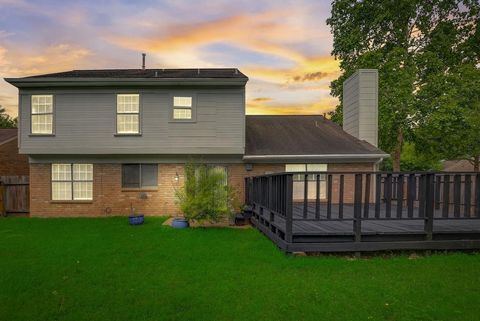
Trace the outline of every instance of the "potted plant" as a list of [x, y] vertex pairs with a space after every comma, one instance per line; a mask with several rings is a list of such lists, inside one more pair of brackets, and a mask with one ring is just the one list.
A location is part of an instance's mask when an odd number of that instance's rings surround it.
[[144, 223], [144, 215], [142, 214], [135, 214], [135, 208], [133, 208], [133, 204], [131, 202], [131, 213], [128, 218], [128, 221], [130, 225], [140, 225]]
[[218, 222], [225, 218], [233, 213], [234, 191], [226, 184], [227, 180], [226, 173], [223, 168], [217, 167], [211, 167], [201, 164], [186, 164], [185, 169], [185, 182], [182, 188], [176, 192], [177, 203], [179, 204], [181, 209], [184, 214], [183, 218], [173, 219], [172, 226], [176, 227], [183, 225], [182, 227], [188, 227], [188, 223], [193, 221], [200, 222], [207, 221], [212, 222]]
[[190, 225], [188, 219], [181, 217], [177, 217], [172, 220], [171, 226], [174, 228], [188, 228]]

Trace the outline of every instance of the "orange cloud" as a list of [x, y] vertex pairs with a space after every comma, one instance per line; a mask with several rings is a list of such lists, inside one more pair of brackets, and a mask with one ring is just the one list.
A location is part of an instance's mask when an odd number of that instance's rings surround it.
[[[91, 55], [90, 51], [84, 48], [68, 44], [59, 44], [47, 47], [38, 53], [31, 54], [30, 50], [9, 49], [0, 46], [0, 74], [4, 77], [20, 77], [71, 69], [80, 68], [90, 63], [88, 59]], [[2, 92], [2, 96], [0, 96], [0, 105], [6, 108], [8, 115], [17, 116], [17, 107], [18, 103], [17, 90], [12, 86], [4, 81], [0, 81], [0, 92]]]
[[159, 35], [157, 31], [145, 36], [127, 36], [105, 35], [106, 40], [125, 48], [133, 50], [145, 50], [152, 53], [165, 53], [175, 51], [191, 50], [196, 47], [220, 42], [262, 53], [274, 55], [290, 60], [300, 62], [305, 60], [304, 55], [292, 49], [284, 43], [301, 41], [298, 30], [286, 24], [278, 23], [285, 17], [292, 14], [291, 10], [276, 10], [253, 15], [235, 15], [212, 21], [192, 24], [175, 25], [164, 31], [165, 36]]
[[327, 77], [328, 75], [328, 73], [327, 73], [319, 71], [318, 72], [308, 73], [301, 75], [297, 75], [293, 77], [293, 79], [295, 82], [299, 82], [312, 81], [319, 80]]
[[91, 52], [87, 49], [67, 44], [58, 44], [44, 48], [39, 54], [30, 54], [30, 50], [16, 50], [8, 49], [4, 47], [0, 47], [0, 73], [8, 77], [18, 77], [69, 69], [76, 66], [79, 67], [86, 62], [86, 58], [90, 56]]
[[311, 114], [311, 115], [327, 113], [335, 109], [335, 107], [338, 103], [337, 99], [332, 97], [328, 97], [322, 99], [304, 103], [292, 104], [274, 103], [271, 101], [257, 101], [254, 99], [247, 101], [247, 114], [254, 115], [260, 115], [265, 114], [278, 115], [301, 114]]
[[257, 66], [251, 66], [241, 69], [252, 78], [256, 78], [265, 81], [285, 86], [295, 83], [316, 82], [327, 80], [327, 81], [335, 78], [340, 74], [339, 63], [332, 56], [323, 56], [319, 57], [306, 57], [300, 62], [290, 68], [280, 68]]
[[268, 97], [257, 97], [259, 98], [255, 98], [250, 101], [257, 103], [264, 102], [269, 102], [273, 100], [272, 98]]

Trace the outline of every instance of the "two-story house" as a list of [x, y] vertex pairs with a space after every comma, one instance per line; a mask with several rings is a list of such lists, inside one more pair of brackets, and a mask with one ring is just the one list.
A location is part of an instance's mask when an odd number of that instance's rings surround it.
[[237, 190], [239, 200], [243, 201], [244, 177], [270, 172], [289, 171], [343, 171], [347, 170], [370, 171], [387, 155], [376, 147], [376, 72], [369, 70], [358, 71], [346, 85], [345, 130], [321, 116], [245, 116], [245, 88], [248, 78], [237, 69], [117, 69], [113, 70], [78, 70], [20, 78], [4, 79], [19, 89], [19, 128], [18, 141], [20, 153], [29, 155], [30, 168], [30, 212], [32, 216], [97, 216], [130, 214], [131, 205], [139, 212], [149, 215], [180, 214], [175, 201], [175, 191], [183, 184], [184, 164], [193, 161], [217, 166], [227, 171], [228, 183]]

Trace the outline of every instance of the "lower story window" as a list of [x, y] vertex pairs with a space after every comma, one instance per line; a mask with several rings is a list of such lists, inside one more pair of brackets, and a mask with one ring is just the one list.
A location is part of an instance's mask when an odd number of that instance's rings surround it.
[[[316, 200], [316, 176], [318, 175], [311, 172], [327, 172], [327, 164], [286, 164], [286, 172], [294, 173], [293, 176], [293, 199], [296, 201], [303, 200], [304, 196], [305, 180], [305, 173], [307, 176], [307, 183], [308, 187], [307, 190], [308, 194], [307, 196], [309, 200]], [[326, 198], [326, 174], [319, 174], [319, 186], [320, 190], [319, 196], [322, 200]]]
[[[327, 164], [286, 164], [286, 172], [291, 172], [293, 173], [298, 172], [302, 172], [302, 174], [294, 174], [293, 176], [293, 180], [296, 181], [303, 181], [304, 179], [304, 174], [307, 173], [308, 177], [307, 175], [308, 180], [316, 180], [315, 174], [308, 174], [308, 172], [326, 172], [327, 170]], [[325, 180], [325, 174], [320, 174], [320, 180]]]
[[122, 164], [122, 188], [156, 188], [158, 185], [158, 164]]
[[52, 190], [52, 200], [93, 200], [93, 164], [52, 164], [51, 172]]

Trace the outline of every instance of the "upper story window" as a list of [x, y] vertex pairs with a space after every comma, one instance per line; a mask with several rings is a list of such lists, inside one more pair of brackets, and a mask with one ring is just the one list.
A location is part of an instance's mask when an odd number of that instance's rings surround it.
[[173, 119], [176, 120], [191, 120], [192, 118], [192, 97], [182, 97], [174, 96], [173, 99]]
[[31, 108], [31, 134], [53, 134], [53, 95], [32, 95]]
[[139, 103], [139, 94], [117, 94], [117, 134], [140, 134], [140, 127], [139, 123], [140, 119], [139, 114], [140, 110]]

